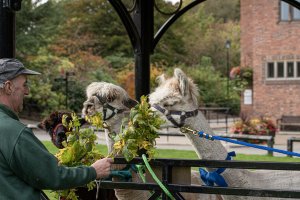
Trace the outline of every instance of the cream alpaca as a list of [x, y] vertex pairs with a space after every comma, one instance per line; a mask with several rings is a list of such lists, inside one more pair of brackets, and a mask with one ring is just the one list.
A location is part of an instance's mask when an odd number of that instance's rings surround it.
[[[160, 85], [156, 89], [149, 97], [149, 101], [151, 105], [158, 105], [166, 110], [191, 111], [198, 109], [198, 104], [197, 100], [198, 94], [197, 88], [191, 79], [187, 77], [183, 71], [179, 69], [175, 69], [173, 78], [166, 79], [163, 75], [158, 78]], [[300, 172], [284, 171], [278, 171], [264, 170], [252, 171], [240, 169], [227, 169], [222, 174], [229, 186], [236, 187], [275, 189], [286, 189], [297, 190], [300, 184]], [[224, 146], [218, 141], [209, 141], [190, 134], [184, 134], [189, 139], [195, 150], [199, 158], [214, 160], [224, 160], [228, 153]], [[184, 123], [196, 130], [201, 130], [209, 134], [214, 134], [202, 113], [198, 112], [197, 116], [187, 118]], [[280, 199], [278, 198], [246, 197], [230, 196], [224, 195], [223, 199], [237, 200], [254, 199], [256, 200], [261, 199]], [[176, 121], [176, 116], [173, 117]], [[163, 117], [166, 117], [162, 114]]]

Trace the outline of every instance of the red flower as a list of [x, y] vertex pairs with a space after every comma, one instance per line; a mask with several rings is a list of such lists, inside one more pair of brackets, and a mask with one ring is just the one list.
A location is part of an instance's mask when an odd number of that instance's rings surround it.
[[240, 72], [241, 72], [240, 66], [236, 66], [238, 67], [233, 67], [231, 70], [229, 75], [231, 79], [234, 79], [238, 76], [240, 76]]

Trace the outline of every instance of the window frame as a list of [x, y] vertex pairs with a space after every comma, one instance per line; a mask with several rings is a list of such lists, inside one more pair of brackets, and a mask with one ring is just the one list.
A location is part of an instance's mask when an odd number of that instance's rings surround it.
[[300, 78], [300, 61], [296, 61], [296, 70], [295, 75], [296, 73], [296, 78]]
[[[285, 2], [281, 0], [279, 2], [279, 21], [283, 22], [296, 21], [300, 21], [300, 10]], [[283, 17], [282, 13], [283, 5], [286, 6], [288, 6], [287, 14], [287, 16], [288, 14], [287, 19], [283, 19], [282, 17]], [[295, 18], [295, 14], [293, 13], [298, 10], [297, 14], [298, 18]], [[300, 2], [300, 0], [295, 0], [299, 2]]]
[[[292, 80], [300, 80], [300, 60], [279, 60], [277, 61], [267, 61], [265, 64], [265, 80], [268, 81], [274, 81], [283, 80], [287, 81]], [[283, 63], [283, 77], [278, 77], [278, 63]], [[293, 76], [288, 76], [288, 63], [293, 63]], [[270, 64], [273, 64], [274, 77], [269, 77], [269, 70]]]

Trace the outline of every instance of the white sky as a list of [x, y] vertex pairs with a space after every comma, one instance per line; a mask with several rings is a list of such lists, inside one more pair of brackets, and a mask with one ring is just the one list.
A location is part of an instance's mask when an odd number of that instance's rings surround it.
[[167, 2], [172, 2], [172, 4], [174, 4], [180, 1], [181, 0], [164, 0]]

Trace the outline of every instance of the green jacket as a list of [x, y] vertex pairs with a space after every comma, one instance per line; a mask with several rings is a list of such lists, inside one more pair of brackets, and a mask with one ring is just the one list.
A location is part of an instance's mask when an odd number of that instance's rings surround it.
[[69, 167], [59, 166], [56, 157], [51, 154], [33, 133], [32, 131], [19, 121], [18, 116], [6, 106], [0, 104], [0, 200], [40, 200], [40, 190], [45, 189], [50, 189], [54, 190], [72, 188], [83, 185], [91, 181], [96, 179], [96, 172], [94, 168], [85, 166], [77, 167]]

